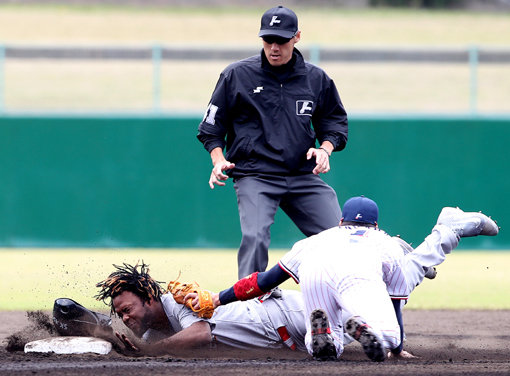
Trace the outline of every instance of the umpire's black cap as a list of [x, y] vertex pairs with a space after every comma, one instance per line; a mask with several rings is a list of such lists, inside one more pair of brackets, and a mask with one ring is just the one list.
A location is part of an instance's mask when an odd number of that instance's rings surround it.
[[261, 18], [261, 24], [260, 31], [258, 36], [261, 37], [268, 35], [273, 35], [288, 39], [289, 39], [295, 36], [298, 30], [298, 19], [296, 14], [290, 9], [279, 5], [278, 7], [272, 8], [266, 11]]

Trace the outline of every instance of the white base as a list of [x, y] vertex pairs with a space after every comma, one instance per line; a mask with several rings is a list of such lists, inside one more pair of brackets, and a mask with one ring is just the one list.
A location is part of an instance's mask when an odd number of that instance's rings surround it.
[[53, 352], [57, 354], [72, 354], [95, 353], [104, 355], [107, 354], [111, 351], [112, 347], [111, 343], [107, 341], [98, 338], [90, 337], [63, 336], [61, 337], [54, 337], [33, 341], [26, 344], [24, 348], [24, 353], [33, 352], [46, 353]]

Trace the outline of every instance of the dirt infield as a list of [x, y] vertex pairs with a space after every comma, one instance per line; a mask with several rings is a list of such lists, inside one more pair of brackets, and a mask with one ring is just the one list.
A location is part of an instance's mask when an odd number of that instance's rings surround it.
[[[0, 353], [0, 375], [26, 375], [41, 374], [64, 375], [98, 375], [103, 374], [124, 376], [128, 374], [144, 375], [237, 375], [243, 373], [247, 375], [297, 375], [306, 374], [367, 375], [467, 375], [510, 374], [510, 311], [422, 311], [408, 310], [403, 312], [407, 330], [406, 349], [420, 358], [416, 360], [387, 361], [383, 363], [372, 363], [365, 356], [357, 343], [347, 346], [341, 360], [333, 362], [315, 362], [305, 354], [283, 350], [259, 351], [253, 352], [219, 349], [196, 352], [177, 357], [126, 357], [114, 351], [105, 356], [88, 354], [84, 355], [26, 354], [22, 351], [6, 351], [7, 337], [12, 338], [12, 334], [19, 334], [24, 340], [48, 337], [48, 332], [40, 328], [35, 328], [24, 312], [0, 312], [0, 338], [2, 342]], [[114, 321], [114, 326], [120, 325]]]

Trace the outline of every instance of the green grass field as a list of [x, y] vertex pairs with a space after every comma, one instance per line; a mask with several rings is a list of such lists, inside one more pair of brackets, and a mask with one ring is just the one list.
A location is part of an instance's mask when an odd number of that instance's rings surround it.
[[[141, 260], [150, 265], [151, 275], [157, 280], [165, 283], [176, 278], [180, 274], [180, 281], [196, 281], [204, 288], [214, 291], [219, 291], [233, 284], [237, 279], [236, 251], [232, 250], [164, 249], [69, 249], [63, 250], [45, 249], [1, 249], [0, 254], [5, 266], [2, 278], [2, 289], [1, 310], [32, 310], [37, 309], [50, 310], [55, 299], [62, 297], [71, 298], [90, 308], [103, 311], [107, 307], [93, 299], [97, 291], [94, 284], [104, 279], [113, 271], [112, 264], [130, 263], [134, 264]], [[495, 251], [489, 252], [462, 251], [451, 254], [443, 264], [438, 267], [438, 277], [434, 280], [426, 280], [414, 291], [406, 309], [510, 309], [510, 252]], [[285, 253], [281, 250], [270, 252], [270, 267]], [[300, 289], [293, 281], [288, 281], [281, 287], [292, 289]]]

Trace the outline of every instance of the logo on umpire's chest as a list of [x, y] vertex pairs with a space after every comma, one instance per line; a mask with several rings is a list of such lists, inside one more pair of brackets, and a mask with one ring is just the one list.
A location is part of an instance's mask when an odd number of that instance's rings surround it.
[[313, 106], [313, 101], [305, 100], [300, 100], [296, 101], [296, 114], [302, 116], [312, 116]]

